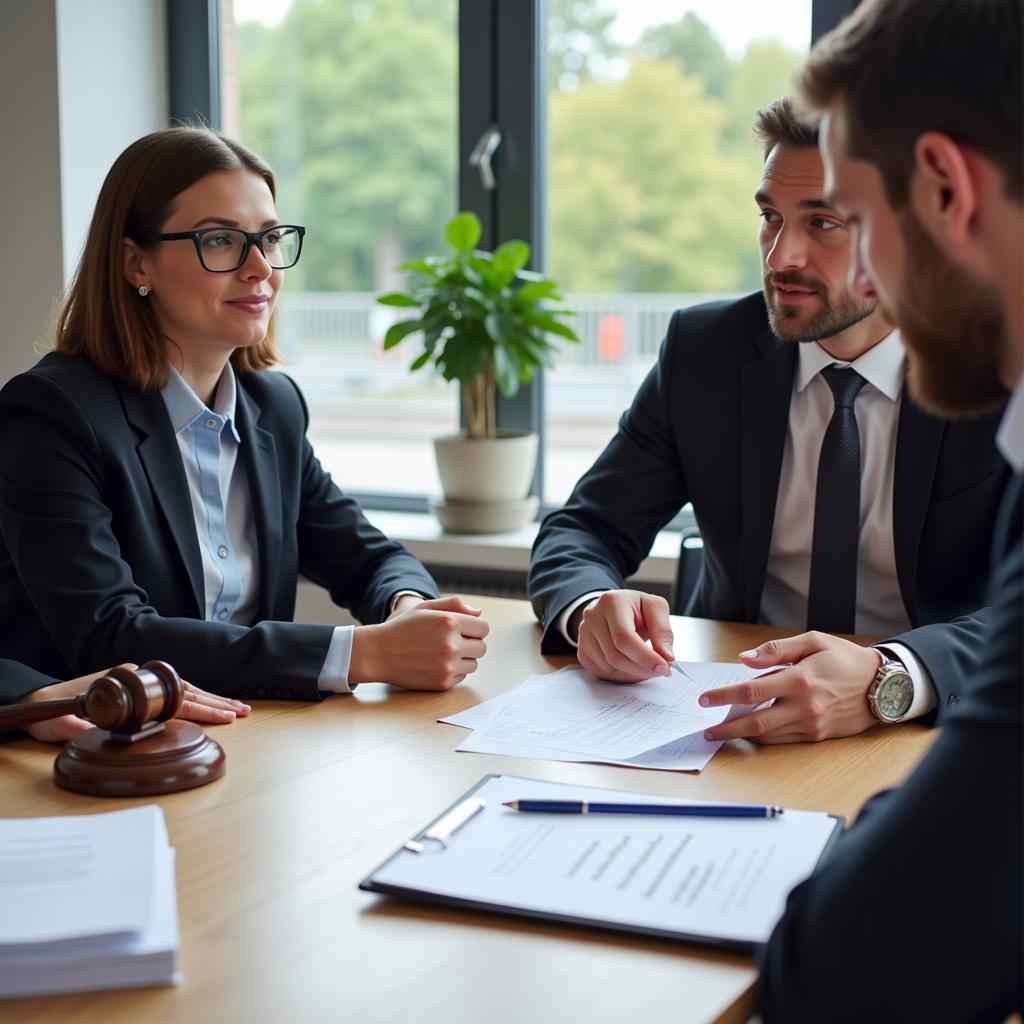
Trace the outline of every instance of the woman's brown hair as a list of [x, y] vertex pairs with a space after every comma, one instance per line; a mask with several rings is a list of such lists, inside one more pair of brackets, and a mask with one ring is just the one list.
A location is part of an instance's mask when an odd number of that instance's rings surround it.
[[[115, 161], [102, 185], [77, 271], [56, 323], [54, 348], [64, 353], [85, 355], [106, 373], [143, 391], [162, 388], [168, 375], [166, 343], [150, 303], [130, 286], [123, 273], [123, 239], [142, 239], [160, 233], [176, 196], [206, 175], [221, 171], [249, 170], [262, 177], [276, 198], [274, 173], [264, 160], [237, 142], [206, 128], [176, 127], [151, 133], [130, 145]], [[266, 336], [258, 345], [236, 349], [230, 359], [239, 372], [259, 370], [277, 363], [275, 311]]]

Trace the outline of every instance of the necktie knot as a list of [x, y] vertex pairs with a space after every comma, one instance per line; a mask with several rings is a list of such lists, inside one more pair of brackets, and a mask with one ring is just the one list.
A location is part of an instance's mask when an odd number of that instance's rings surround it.
[[831, 366], [822, 370], [822, 375], [834, 395], [835, 407], [852, 407], [859, 391], [867, 381], [858, 372], [851, 367], [843, 367]]

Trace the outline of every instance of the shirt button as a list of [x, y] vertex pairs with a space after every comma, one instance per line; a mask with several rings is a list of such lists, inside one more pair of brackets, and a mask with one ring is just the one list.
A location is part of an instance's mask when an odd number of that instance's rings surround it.
[[218, 612], [218, 618], [222, 620], [226, 619], [228, 615], [228, 610], [225, 608], [221, 608]]
[[218, 553], [219, 557], [224, 558], [228, 557], [228, 548], [222, 545], [218, 549]]
[[213, 429], [217, 426], [217, 421], [212, 418], [206, 421], [206, 427]]

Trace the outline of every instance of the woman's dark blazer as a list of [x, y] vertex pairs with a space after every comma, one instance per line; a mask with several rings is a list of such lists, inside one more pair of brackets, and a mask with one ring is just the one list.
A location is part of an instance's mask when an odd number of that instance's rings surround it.
[[44, 675], [20, 663], [0, 658], [0, 705], [10, 704], [22, 700], [34, 691], [57, 682], [54, 678]]
[[203, 570], [189, 491], [178, 445], [160, 391], [145, 393], [108, 377], [87, 358], [52, 352], [0, 390], [0, 553], [0, 656], [19, 660], [57, 678], [80, 675], [124, 661], [168, 660], [191, 683], [228, 696], [313, 699], [334, 627], [292, 623], [299, 572], [328, 589], [333, 600], [363, 622], [382, 622], [397, 591], [410, 589], [436, 597], [436, 584], [416, 559], [369, 524], [354, 501], [344, 496], [321, 466], [305, 436], [308, 414], [297, 386], [287, 377], [276, 372], [238, 373], [236, 427], [241, 439], [239, 455], [248, 474], [259, 548], [258, 615], [253, 627], [206, 621]]

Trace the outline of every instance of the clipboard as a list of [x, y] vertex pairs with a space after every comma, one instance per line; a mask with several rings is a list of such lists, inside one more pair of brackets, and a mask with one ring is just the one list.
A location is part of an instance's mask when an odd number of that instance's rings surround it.
[[530, 797], [671, 802], [676, 800], [491, 773], [474, 785], [358, 884], [362, 891], [460, 910], [503, 915], [745, 952], [765, 941], [784, 908], [787, 892], [816, 869], [841, 833], [846, 819], [816, 812], [789, 811], [778, 821], [619, 815], [537, 815], [504, 809], [503, 800]]

